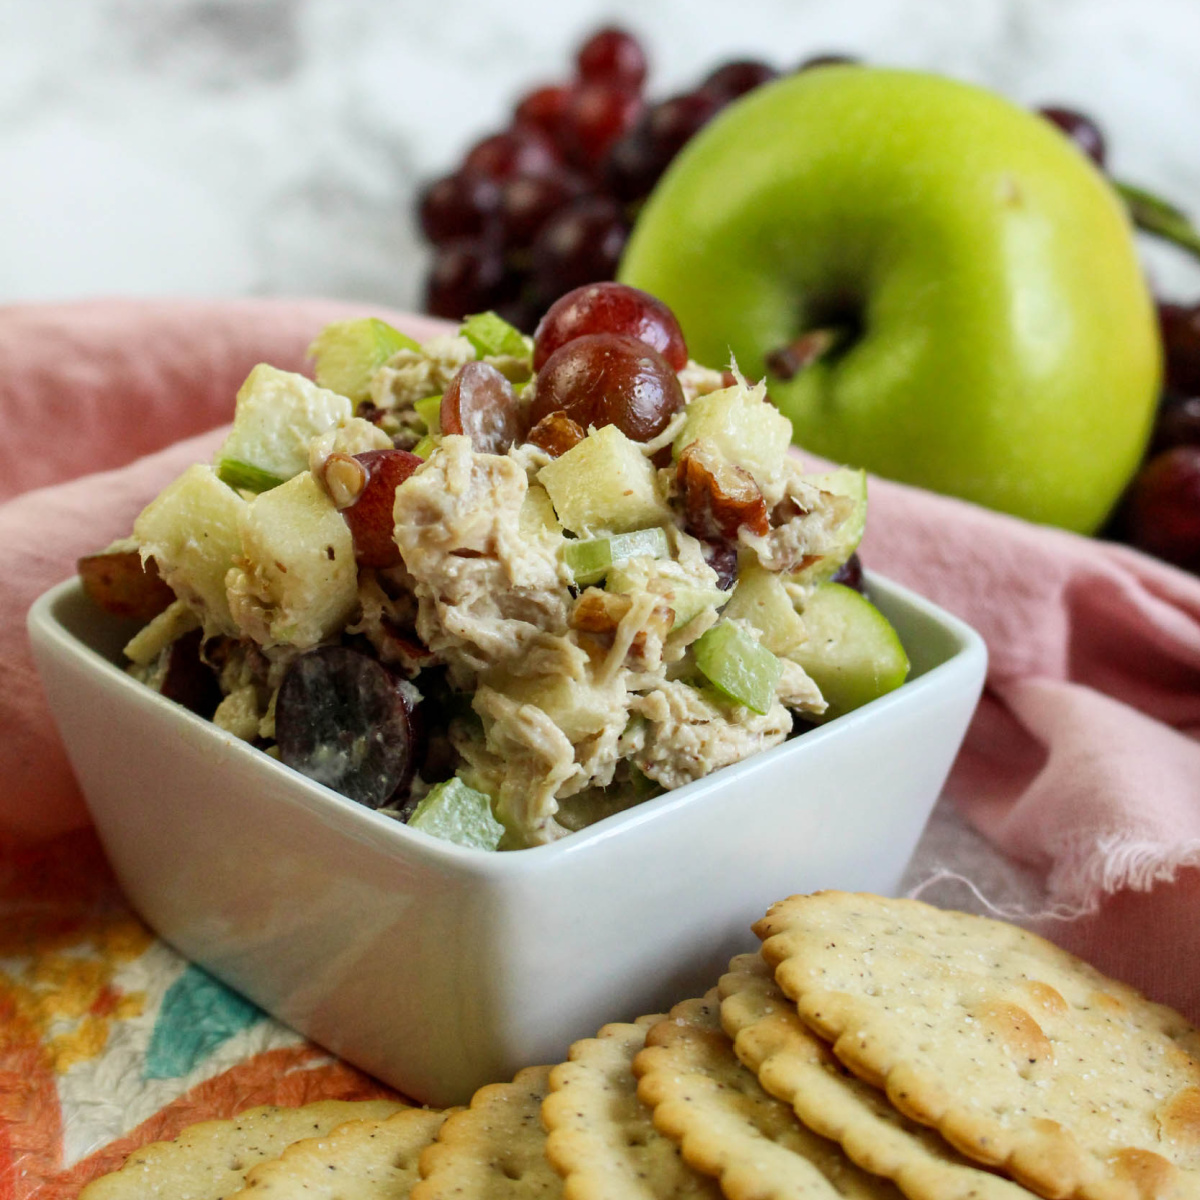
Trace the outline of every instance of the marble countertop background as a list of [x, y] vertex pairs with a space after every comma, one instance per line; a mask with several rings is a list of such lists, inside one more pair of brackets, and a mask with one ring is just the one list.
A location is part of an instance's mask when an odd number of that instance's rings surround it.
[[[532, 84], [566, 76], [578, 41], [601, 21], [618, 20], [642, 35], [652, 58], [651, 96], [687, 88], [723, 58], [754, 54], [784, 67], [818, 51], [844, 50], [879, 63], [933, 69], [994, 87], [1023, 103], [1065, 102], [1093, 113], [1109, 134], [1111, 163], [1121, 176], [1154, 187], [1200, 216], [1200, 8], [1196, 0], [686, 0], [508, 0], [502, 5], [472, 0], [0, 0], [0, 302], [106, 295], [321, 294], [403, 306], [419, 306], [425, 254], [411, 216], [418, 183], [452, 168], [470, 143], [505, 122], [513, 101]], [[1152, 257], [1158, 290], [1182, 298], [1200, 297], [1200, 270], [1169, 251]]]

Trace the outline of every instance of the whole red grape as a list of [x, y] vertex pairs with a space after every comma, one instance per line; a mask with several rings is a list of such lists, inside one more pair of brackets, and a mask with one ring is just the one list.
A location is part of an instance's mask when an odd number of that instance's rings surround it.
[[1171, 303], [1162, 303], [1157, 306], [1165, 359], [1165, 380], [1167, 389], [1178, 396], [1200, 396], [1200, 304], [1188, 306]]
[[746, 59], [726, 62], [710, 72], [699, 89], [711, 95], [723, 105], [776, 78], [779, 74], [773, 67], [763, 61]]
[[647, 71], [647, 58], [639, 42], [630, 32], [615, 26], [608, 26], [597, 31], [581, 47], [577, 56], [577, 70], [581, 81], [616, 84], [629, 90], [637, 91], [642, 87]]
[[573, 339], [587, 334], [614, 333], [633, 337], [657, 350], [674, 370], [682, 370], [689, 358], [682, 331], [673, 313], [662, 301], [642, 290], [614, 282], [600, 282], [579, 287], [559, 298], [544, 315], [535, 332], [533, 366], [537, 371], [558, 348]]
[[541, 228], [532, 246], [534, 284], [538, 294], [548, 300], [584, 283], [613, 278], [629, 232], [628, 225], [620, 208], [612, 199], [600, 196], [584, 196], [573, 201], [553, 215]]
[[1200, 571], [1200, 446], [1185, 445], [1175, 447], [1156, 456], [1145, 465], [1133, 482], [1126, 499], [1124, 518], [1129, 538], [1134, 545], [1177, 565]]
[[436, 180], [423, 189], [419, 199], [419, 218], [422, 229], [429, 241], [438, 245], [459, 237], [473, 237], [482, 234], [501, 204], [501, 190], [494, 180], [476, 173], [460, 171]]
[[574, 90], [571, 86], [562, 85], [547, 85], [535, 89], [523, 96], [515, 108], [513, 125], [517, 129], [532, 129], [540, 133], [562, 148], [563, 120]]
[[563, 142], [573, 163], [592, 173], [598, 170], [612, 145], [634, 125], [643, 108], [642, 100], [637, 93], [605, 83], [584, 83], [574, 91], [563, 117]]
[[484, 138], [473, 146], [464, 159], [462, 168], [465, 172], [478, 174], [502, 183], [517, 176], [552, 172], [561, 166], [561, 156], [555, 144], [541, 132], [529, 127], [520, 127]]
[[563, 412], [582, 428], [616, 425], [625, 435], [636, 441], [648, 441], [663, 431], [672, 415], [684, 407], [684, 396], [676, 374], [661, 354], [640, 340], [621, 334], [601, 333], [576, 337], [551, 354], [538, 372], [530, 419], [535, 424], [555, 412]]

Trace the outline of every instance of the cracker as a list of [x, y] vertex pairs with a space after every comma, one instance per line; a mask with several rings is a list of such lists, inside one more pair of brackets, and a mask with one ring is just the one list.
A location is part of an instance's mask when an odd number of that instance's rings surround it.
[[436, 1142], [422, 1153], [419, 1165], [422, 1180], [412, 1190], [412, 1200], [524, 1200], [535, 1197], [562, 1197], [562, 1181], [544, 1157], [545, 1135], [540, 1116], [541, 1105], [549, 1091], [550, 1066], [537, 1066], [521, 1070], [512, 1082], [488, 1085], [476, 1091], [468, 1108], [449, 1117], [442, 1126]]
[[791, 1105], [802, 1123], [819, 1135], [838, 1142], [851, 1160], [870, 1173], [891, 1179], [912, 1200], [1030, 1200], [1031, 1193], [1020, 1185], [982, 1169], [961, 1156], [934, 1131], [901, 1115], [880, 1091], [847, 1072], [825, 1044], [804, 1025], [760, 955], [749, 954], [737, 956], [720, 982], [722, 1023], [742, 1063], [755, 1073], [766, 1091]]
[[693, 1167], [717, 1179], [729, 1200], [901, 1200], [892, 1184], [865, 1173], [849, 1161], [835, 1144], [818, 1137], [800, 1124], [789, 1106], [767, 1094], [734, 1054], [732, 1043], [721, 1029], [716, 992], [703, 999], [687, 1001], [673, 1008], [668, 1019], [650, 1030], [646, 1048], [635, 1060], [634, 1070], [640, 1077], [638, 1096], [654, 1109], [655, 1126], [680, 1143], [684, 1159]]
[[247, 1172], [261, 1162], [278, 1157], [290, 1144], [305, 1138], [324, 1135], [337, 1126], [354, 1119], [380, 1119], [406, 1107], [394, 1101], [337, 1101], [329, 1100], [294, 1108], [267, 1106], [249, 1109], [230, 1119], [207, 1121], [186, 1128], [172, 1141], [151, 1143], [133, 1152], [119, 1170], [92, 1181], [80, 1194], [80, 1200], [142, 1200], [159, 1196], [175, 1200], [221, 1200], [242, 1188]]
[[615, 1023], [602, 1027], [597, 1037], [576, 1042], [570, 1049], [568, 1062], [556, 1066], [550, 1074], [551, 1093], [542, 1105], [542, 1118], [548, 1133], [545, 1150], [548, 1160], [564, 1178], [564, 1195], [571, 1200], [715, 1200], [722, 1194], [712, 1179], [685, 1164], [675, 1143], [656, 1130], [649, 1110], [637, 1099], [637, 1081], [632, 1068], [634, 1057], [646, 1044], [647, 1030], [664, 1018], [658, 1013], [631, 1024]]
[[408, 1108], [380, 1120], [359, 1120], [342, 1124], [326, 1136], [305, 1139], [289, 1146], [279, 1157], [259, 1164], [248, 1173], [245, 1187], [229, 1200], [288, 1200], [301, 1194], [309, 1200], [407, 1200], [419, 1177], [417, 1164], [421, 1152], [431, 1144], [447, 1115], [444, 1111]]
[[992, 919], [936, 909], [920, 902], [832, 892], [780, 901], [755, 927], [780, 986], [796, 1003], [799, 1014], [855, 1073], [886, 1091], [891, 1102], [912, 1119], [936, 1128], [963, 1154], [1004, 1171], [1042, 1196], [1116, 1200], [1200, 1196], [1200, 1036], [1186, 1020], [1029, 932]]

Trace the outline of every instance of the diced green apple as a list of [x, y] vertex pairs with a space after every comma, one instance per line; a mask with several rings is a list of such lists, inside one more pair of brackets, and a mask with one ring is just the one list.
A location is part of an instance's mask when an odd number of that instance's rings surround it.
[[347, 397], [357, 403], [369, 398], [369, 384], [374, 373], [401, 349], [420, 351], [418, 343], [378, 318], [362, 318], [331, 323], [325, 327], [309, 348], [308, 354], [315, 359], [315, 377], [321, 386]]
[[803, 481], [825, 491], [854, 500], [854, 508], [836, 531], [837, 549], [789, 576], [792, 581], [805, 584], [818, 583], [830, 578], [850, 557], [858, 547], [865, 529], [867, 509], [867, 479], [865, 470], [843, 467], [828, 473], [803, 475]]
[[614, 425], [607, 425], [595, 430], [558, 458], [542, 467], [537, 478], [550, 495], [562, 524], [573, 533], [584, 537], [600, 531], [619, 533], [655, 526], [664, 526], [673, 520], [673, 514], [658, 492], [654, 468], [641, 449]]
[[256, 497], [239, 515], [241, 564], [230, 570], [225, 583], [232, 615], [244, 634], [265, 645], [290, 645], [307, 648], [338, 632], [358, 605], [357, 572], [352, 535], [346, 522], [323, 487], [306, 470], [279, 487]]
[[691, 442], [704, 439], [714, 446], [727, 461], [748, 470], [760, 485], [778, 475], [791, 442], [792, 424], [755, 389], [737, 385], [698, 397], [687, 406], [685, 420], [673, 443], [673, 453], [676, 459]]
[[584, 586], [595, 583], [604, 578], [611, 568], [636, 557], [669, 558], [670, 546], [665, 530], [659, 527], [606, 537], [568, 541], [563, 546], [562, 555], [577, 585]]
[[407, 823], [410, 827], [431, 835], [466, 847], [492, 851], [496, 850], [505, 828], [493, 815], [490, 797], [455, 778], [435, 785], [421, 801]]
[[776, 655], [788, 655], [805, 640], [807, 633], [805, 621], [797, 612], [779, 576], [755, 564], [747, 564], [741, 571], [731, 597], [723, 611], [723, 617], [745, 620], [759, 631], [761, 644]]
[[308, 468], [309, 444], [313, 437], [349, 420], [352, 415], [351, 401], [345, 396], [318, 386], [302, 375], [279, 370], [266, 364], [258, 364], [250, 373], [237, 394], [234, 425], [215, 457], [216, 464], [235, 463], [281, 480], [289, 479]]
[[165, 488], [137, 517], [132, 531], [143, 557], [153, 557], [163, 580], [202, 615], [206, 633], [234, 634], [237, 630], [226, 597], [225, 578], [235, 556], [241, 553], [239, 521], [248, 504], [236, 491], [220, 480], [211, 466], [196, 463]]
[[910, 661], [894, 628], [877, 608], [856, 591], [835, 582], [820, 583], [805, 604], [802, 615], [809, 634], [805, 642], [789, 655], [805, 669], [825, 697], [829, 709], [818, 720], [826, 721], [861, 706], [902, 685], [908, 674]]
[[762, 715], [768, 712], [774, 700], [777, 686], [782, 675], [783, 664], [772, 652], [758, 642], [739, 624], [723, 619], [702, 635], [695, 643], [694, 650], [697, 667], [709, 682], [721, 695]]

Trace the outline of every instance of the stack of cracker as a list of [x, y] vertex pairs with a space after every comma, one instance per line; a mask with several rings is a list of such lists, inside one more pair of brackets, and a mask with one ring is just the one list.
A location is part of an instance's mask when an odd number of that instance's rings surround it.
[[[327, 1200], [479, 1200], [693, 1198], [835, 1200], [1200, 1200], [1200, 1035], [1184, 1019], [1026, 931], [997, 921], [876, 896], [827, 892], [780, 901], [756, 927], [762, 953], [739, 956], [710, 993], [630, 1024], [612, 1024], [572, 1047], [566, 1063], [525, 1069], [513, 1081], [479, 1089], [468, 1108], [445, 1113], [394, 1106], [338, 1127], [328, 1106], [313, 1105], [289, 1119], [265, 1109], [185, 1131], [175, 1143], [145, 1148], [116, 1173], [88, 1186], [82, 1200], [117, 1200], [145, 1196], [320, 1198]], [[303, 1122], [320, 1120], [315, 1136], [281, 1146]], [[198, 1155], [215, 1153], [209, 1187], [199, 1184]]]

